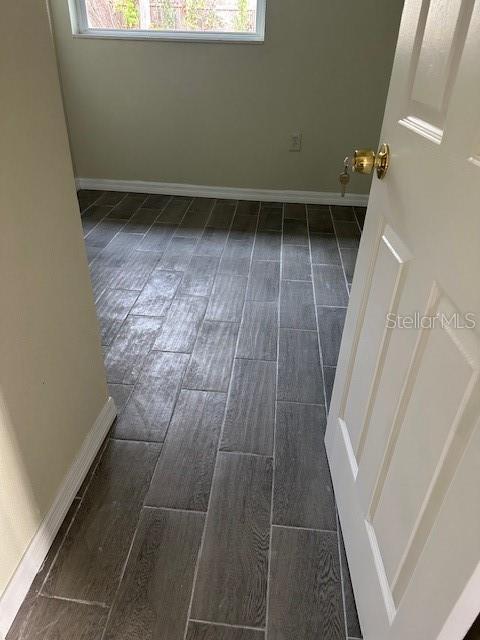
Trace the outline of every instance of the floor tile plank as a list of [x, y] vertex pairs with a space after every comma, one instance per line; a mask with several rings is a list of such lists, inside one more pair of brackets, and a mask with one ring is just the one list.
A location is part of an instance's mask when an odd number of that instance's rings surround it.
[[324, 366], [336, 367], [346, 315], [346, 309], [341, 307], [327, 307], [317, 306], [317, 312], [319, 336], [323, 362]]
[[258, 227], [257, 231], [267, 230], [276, 231], [281, 231], [282, 229], [283, 214], [282, 213], [282, 206], [279, 202], [274, 204], [280, 204], [280, 207], [265, 207], [263, 203], [262, 204], [260, 211], [258, 223]]
[[202, 199], [195, 198], [182, 220], [176, 232], [176, 236], [193, 237], [200, 237], [206, 225], [213, 207], [213, 201], [208, 198], [208, 202], [202, 203], [198, 202]]
[[127, 223], [124, 230], [131, 233], [138, 233], [145, 234], [156, 220], [159, 214], [158, 209], [153, 209], [144, 206], [136, 211]]
[[225, 410], [226, 394], [213, 392], [182, 390], [179, 396], [164, 445], [146, 499], [146, 504], [156, 507], [165, 507], [206, 511], [209, 497], [219, 438]]
[[318, 346], [317, 333], [312, 331], [301, 331], [289, 329], [281, 329], [279, 337], [279, 359], [277, 399], [282, 400], [306, 403], [323, 403], [324, 399], [322, 376]]
[[192, 607], [192, 618], [204, 620], [257, 627], [265, 624], [272, 474], [272, 462], [270, 458], [240, 454], [218, 453], [210, 508], [207, 518], [204, 544], [200, 559]]
[[353, 206], [347, 206], [331, 205], [330, 207], [334, 221], [339, 221], [356, 222], [354, 210]]
[[158, 264], [159, 269], [183, 272], [186, 270], [194, 253], [196, 246], [198, 242], [197, 238], [173, 237], [167, 247]]
[[206, 313], [205, 318], [211, 320], [234, 322], [240, 322], [242, 315], [247, 284], [247, 278], [240, 276], [233, 276], [225, 274], [217, 274]]
[[348, 247], [341, 247], [340, 251], [341, 253], [342, 261], [346, 279], [349, 284], [352, 284], [356, 262], [358, 252], [358, 248]]
[[284, 245], [282, 252], [282, 278], [285, 279], [296, 280], [311, 281], [310, 251], [308, 246]]
[[158, 254], [162, 254], [167, 247], [175, 231], [175, 226], [161, 222], [153, 224], [144, 237], [139, 245], [138, 249], [142, 251], [150, 251], [155, 252]]
[[253, 237], [256, 229], [257, 223], [257, 217], [249, 214], [243, 214], [236, 212], [233, 220], [230, 232], [230, 237], [233, 239], [241, 239], [242, 237], [249, 236]]
[[183, 197], [173, 197], [160, 214], [159, 213], [158, 222], [167, 223], [175, 225], [180, 223], [186, 212], [191, 205], [192, 199]]
[[165, 271], [155, 269], [152, 273], [137, 300], [131, 312], [133, 315], [152, 316], [164, 316], [167, 312], [173, 298], [182, 278], [181, 274], [175, 272]]
[[147, 198], [147, 194], [128, 194], [117, 203], [108, 216], [112, 218], [128, 220], [140, 208]]
[[113, 398], [118, 414], [120, 414], [123, 410], [133, 390], [133, 385], [126, 385], [120, 384], [110, 383], [106, 386], [108, 386], [108, 390], [111, 397]]
[[[18, 640], [61, 640], [71, 638], [77, 640], [101, 640], [103, 631], [107, 620], [108, 609], [98, 606], [43, 597], [39, 596], [33, 604], [30, 615], [23, 628]], [[7, 640], [13, 640], [12, 636], [8, 633]]]
[[324, 367], [325, 395], [326, 393], [327, 408], [331, 407], [330, 406], [331, 399], [335, 377], [336, 371], [336, 367], [326, 366], [328, 367]]
[[113, 271], [111, 283], [111, 288], [124, 289], [139, 291], [143, 289], [147, 282], [158, 261], [158, 257], [156, 253], [152, 252], [145, 252], [135, 249], [126, 259], [123, 264]]
[[295, 219], [285, 219], [283, 223], [283, 244], [303, 245], [308, 246], [308, 233], [306, 221]]
[[125, 321], [113, 342], [106, 352], [105, 363], [107, 381], [111, 383], [134, 384], [139, 376], [145, 358], [152, 347], [162, 323], [162, 319], [130, 316]]
[[284, 210], [285, 219], [292, 219], [306, 221], [306, 205], [302, 203], [286, 203], [285, 206], [285, 212]]
[[206, 310], [208, 302], [208, 298], [196, 296], [181, 296], [177, 295], [172, 302], [168, 312], [159, 331], [153, 347], [156, 350], [189, 353], [193, 350], [194, 344]]
[[235, 212], [236, 205], [235, 205], [234, 201], [217, 201], [208, 220], [208, 227], [216, 229], [224, 229], [228, 230], [230, 228]]
[[[81, 216], [81, 220], [84, 236], [87, 236], [98, 224], [106, 216], [110, 213], [112, 207], [95, 204], [89, 207], [87, 211]], [[100, 246], [101, 243], [98, 243], [99, 238], [97, 236], [96, 243], [85, 243], [93, 246]], [[112, 227], [112, 221], [107, 219], [107, 224], [105, 228]], [[117, 221], [116, 226], [122, 226], [123, 223], [118, 223]], [[93, 239], [96, 235], [91, 233]], [[109, 221], [110, 225], [107, 225]]]
[[242, 214], [254, 215], [257, 216], [260, 208], [260, 202], [256, 201], [243, 201], [239, 200], [237, 207], [237, 213]]
[[160, 450], [160, 445], [153, 443], [116, 441], [111, 440], [102, 456], [75, 518], [49, 574], [43, 589], [44, 594], [100, 603], [110, 604], [114, 597], [135, 529], [143, 500], [149, 485]]
[[334, 229], [330, 213], [329, 205], [307, 205], [307, 212], [308, 224], [310, 232], [333, 233]]
[[323, 532], [273, 527], [269, 601], [269, 622], [267, 633], [269, 640], [335, 640], [344, 640], [345, 634], [337, 537], [337, 533]]
[[354, 208], [357, 221], [361, 229], [363, 229], [365, 221], [366, 213], [366, 207], [356, 207], [358, 206], [354, 207]]
[[342, 268], [340, 266], [326, 265], [320, 265], [314, 264], [313, 271], [316, 301], [316, 305], [335, 306], [348, 306], [348, 294]]
[[[113, 220], [106, 218], [91, 225], [89, 230], [89, 218], [88, 213], [85, 215], [84, 230], [89, 235], [86, 235], [85, 242], [86, 246], [104, 249], [110, 242], [123, 227], [125, 223], [123, 221]], [[103, 211], [111, 207], [101, 207], [103, 214]], [[96, 213], [92, 212], [92, 216]]]
[[275, 406], [276, 378], [276, 362], [237, 359], [234, 364], [231, 386], [221, 445], [221, 450], [260, 454], [269, 456], [273, 455], [273, 441]]
[[162, 211], [170, 201], [171, 201], [172, 197], [168, 195], [158, 194], [150, 194], [146, 199], [142, 206], [146, 208], [155, 209], [158, 211]]
[[107, 627], [104, 640], [143, 640], [150, 638], [157, 640], [183, 640], [197, 555], [201, 540], [204, 523], [203, 514], [151, 509], [143, 509], [139, 525], [120, 588]]
[[326, 423], [326, 414], [323, 406], [278, 402], [277, 407], [275, 452], [275, 480], [273, 514], [273, 522], [277, 524], [336, 531], [336, 508], [324, 442]]
[[183, 278], [178, 290], [179, 294], [186, 295], [209, 296], [212, 288], [219, 262], [217, 257], [200, 256], [194, 255], [191, 259], [187, 268], [184, 273]]
[[184, 380], [183, 388], [218, 391], [227, 391], [229, 383], [239, 325], [235, 323], [216, 322], [205, 320], [199, 333]]
[[229, 239], [225, 247], [219, 266], [218, 272], [220, 273], [232, 275], [248, 275], [250, 268], [252, 249], [252, 244], [250, 241]]
[[186, 640], [264, 640], [265, 635], [263, 630], [257, 630], [242, 628], [238, 628], [212, 624], [203, 623], [194, 621], [189, 621], [188, 630]]
[[[113, 206], [117, 204], [127, 196], [127, 192], [106, 191], [96, 200], [96, 204], [108, 205]], [[95, 193], [101, 193], [100, 191]]]
[[282, 240], [282, 236], [281, 232], [269, 231], [260, 231], [256, 234], [253, 255], [253, 260], [257, 261], [259, 260], [280, 261]]
[[335, 220], [334, 224], [335, 230], [340, 248], [346, 247], [359, 248], [360, 232], [357, 222], [339, 221]]
[[280, 327], [285, 328], [306, 329], [315, 330], [316, 326], [315, 307], [313, 293], [313, 285], [309, 282], [305, 282], [282, 280], [280, 303]]
[[265, 302], [272, 302], [278, 300], [279, 291], [280, 269], [280, 263], [267, 261], [253, 261], [247, 291], [247, 299], [250, 300]]
[[162, 442], [165, 437], [175, 405], [183, 377], [189, 358], [188, 354], [178, 353], [166, 353], [158, 351], [153, 351], [147, 356], [142, 372], [125, 408], [114, 425], [113, 434], [114, 438]]
[[340, 266], [341, 262], [336, 238], [334, 234], [311, 233], [310, 238], [312, 261], [313, 264], [330, 264]]
[[228, 231], [224, 229], [219, 229], [207, 227], [201, 236], [196, 247], [196, 255], [219, 257], [221, 256], [228, 236]]
[[360, 626], [350, 575], [344, 542], [342, 533], [340, 529], [339, 535], [340, 537], [340, 560], [342, 576], [345, 607], [345, 614], [347, 626], [347, 632], [349, 637], [362, 638], [362, 632]]
[[137, 299], [139, 294], [137, 291], [106, 289], [96, 303], [97, 316], [100, 324], [102, 345], [108, 345], [112, 342]]
[[275, 302], [262, 302], [246, 301], [244, 310], [243, 319], [241, 324], [236, 356], [239, 358], [246, 358], [264, 360], [277, 360], [278, 326], [278, 304]]

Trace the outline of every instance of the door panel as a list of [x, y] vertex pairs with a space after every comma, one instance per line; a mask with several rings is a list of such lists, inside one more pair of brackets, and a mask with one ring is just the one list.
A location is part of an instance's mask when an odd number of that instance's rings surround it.
[[374, 180], [351, 293], [326, 432], [326, 444], [362, 627], [366, 640], [462, 638], [480, 608], [471, 590], [480, 569], [480, 386], [480, 144], [480, 4], [470, 0], [406, 0], [381, 138], [390, 144], [393, 158], [385, 180]]
[[445, 118], [463, 47], [474, 1], [450, 0], [441, 0], [433, 2], [422, 0], [412, 11], [411, 22], [417, 15], [417, 22], [408, 79], [405, 114], [400, 123], [437, 144], [442, 141]]
[[387, 314], [394, 313], [398, 305], [398, 300], [402, 287], [402, 275], [405, 263], [409, 260], [409, 254], [391, 228], [388, 226], [382, 229], [380, 240], [376, 242], [377, 250], [373, 265], [370, 287], [365, 293], [367, 297], [364, 314], [359, 320], [359, 338], [355, 350], [352, 354], [354, 360], [351, 378], [347, 383], [348, 393], [342, 418], [348, 427], [352, 448], [356, 452], [357, 464], [362, 454], [368, 427], [368, 419], [374, 402], [375, 394], [389, 340], [391, 334], [386, 330], [385, 321]]

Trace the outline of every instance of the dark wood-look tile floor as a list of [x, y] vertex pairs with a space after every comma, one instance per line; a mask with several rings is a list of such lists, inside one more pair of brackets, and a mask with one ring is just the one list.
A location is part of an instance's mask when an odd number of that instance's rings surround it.
[[115, 640], [148, 638], [162, 640], [337, 640], [361, 636], [323, 441], [326, 418], [359, 239], [365, 216], [364, 208], [255, 202], [88, 191], [79, 193], [86, 246], [104, 348], [107, 378], [119, 415], [94, 462], [9, 633], [6, 640]]

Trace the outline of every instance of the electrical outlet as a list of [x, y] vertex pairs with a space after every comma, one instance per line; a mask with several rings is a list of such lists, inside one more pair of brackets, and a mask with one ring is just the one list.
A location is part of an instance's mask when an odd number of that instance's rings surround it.
[[289, 151], [295, 152], [299, 152], [301, 151], [302, 141], [302, 133], [300, 132], [295, 132], [290, 135], [290, 142]]

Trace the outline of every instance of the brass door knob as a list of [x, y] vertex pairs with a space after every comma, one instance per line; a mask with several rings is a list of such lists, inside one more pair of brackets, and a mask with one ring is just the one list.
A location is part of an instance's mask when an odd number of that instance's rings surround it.
[[344, 198], [346, 187], [350, 181], [349, 171], [350, 165], [354, 172], [362, 174], [370, 175], [375, 168], [378, 179], [383, 179], [387, 172], [390, 160], [390, 152], [388, 144], [383, 143], [380, 147], [377, 153], [370, 149], [363, 149], [355, 150], [352, 158], [346, 157], [344, 161], [344, 168], [342, 172], [339, 176], [339, 180], [341, 187], [341, 194]]
[[386, 143], [382, 144], [377, 153], [370, 149], [365, 149], [355, 150], [352, 159], [352, 167], [353, 171], [363, 174], [370, 175], [375, 168], [378, 179], [383, 179], [387, 172], [389, 166], [390, 154], [389, 147]]

